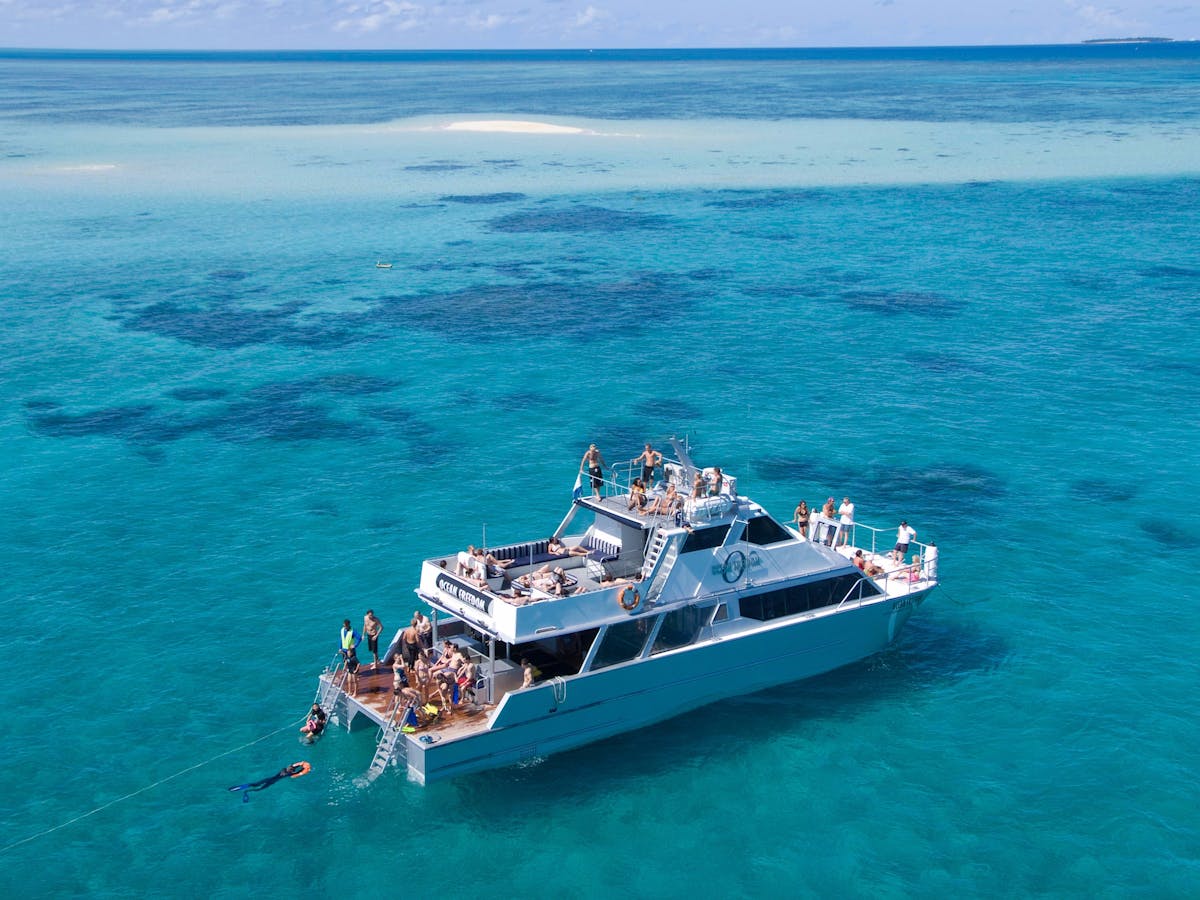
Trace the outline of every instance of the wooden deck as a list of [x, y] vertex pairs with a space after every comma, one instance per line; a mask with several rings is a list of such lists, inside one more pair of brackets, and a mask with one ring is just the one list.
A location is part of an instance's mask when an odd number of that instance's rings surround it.
[[[393, 670], [387, 667], [362, 665], [359, 670], [357, 691], [355, 695], [347, 695], [345, 701], [380, 727], [391, 711], [394, 702], [393, 685]], [[435, 722], [419, 728], [415, 734], [434, 733], [444, 739], [484, 730], [487, 724], [487, 716], [495, 708], [494, 704], [472, 704], [468, 702], [453, 709], [449, 715], [441, 714]], [[338, 685], [343, 685], [343, 670], [329, 675], [323, 675], [321, 679], [335, 678]], [[441, 705], [434, 690], [432, 702], [436, 705]]]

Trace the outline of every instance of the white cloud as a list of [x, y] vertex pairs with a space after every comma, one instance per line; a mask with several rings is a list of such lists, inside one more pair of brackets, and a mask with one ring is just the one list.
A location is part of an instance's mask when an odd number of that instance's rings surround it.
[[513, 21], [512, 17], [491, 13], [486, 15], [482, 15], [477, 12], [473, 12], [464, 21], [465, 26], [473, 30], [482, 31], [490, 31], [509, 23]]
[[342, 4], [344, 17], [334, 23], [334, 31], [362, 34], [374, 33], [384, 28], [395, 31], [404, 31], [420, 26], [424, 11], [422, 6], [401, 0], [381, 0], [381, 2], [374, 2]]
[[611, 14], [604, 10], [588, 5], [585, 9], [579, 12], [569, 27], [574, 28], [585, 28], [605, 19], [610, 18]]
[[1089, 27], [1108, 30], [1125, 32], [1138, 27], [1135, 21], [1122, 18], [1123, 9], [1108, 7], [1099, 7], [1089, 3], [1082, 3], [1077, 0], [1065, 0], [1066, 6]]

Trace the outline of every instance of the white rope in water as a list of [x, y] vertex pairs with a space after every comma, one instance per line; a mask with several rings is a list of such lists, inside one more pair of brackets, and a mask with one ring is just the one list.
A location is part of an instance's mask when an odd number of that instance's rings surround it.
[[271, 732], [237, 747], [223, 752], [120, 797], [114, 799], [100, 806], [60, 824], [36, 833], [0, 848], [1, 854], [19, 846], [69, 826], [119, 803], [125, 801], [206, 765], [258, 743], [283, 731], [293, 728], [300, 723], [306, 721], [306, 717], [302, 717]]

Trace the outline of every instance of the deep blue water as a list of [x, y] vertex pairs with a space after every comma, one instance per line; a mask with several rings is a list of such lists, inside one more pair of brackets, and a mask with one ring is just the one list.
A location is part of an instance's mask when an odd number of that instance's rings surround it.
[[[1191, 896], [1197, 879], [1195, 591], [1187, 576], [1200, 545], [1196, 456], [1200, 366], [1200, 56], [1194, 45], [723, 54], [226, 56], [6, 53], [0, 57], [0, 423], [6, 736], [0, 787], [0, 860], [27, 896], [288, 896], [385, 890], [552, 893], [557, 896]], [[850, 493], [864, 521], [890, 526], [902, 516], [941, 548], [943, 584], [887, 652], [823, 677], [727, 703], [534, 765], [417, 789], [396, 774], [363, 788], [373, 733], [335, 733], [304, 749], [293, 735], [343, 620], [375, 607], [390, 631], [412, 610], [419, 559], [487, 536], [495, 544], [552, 529], [565, 510], [579, 455], [594, 440], [612, 460], [687, 431], [701, 461], [738, 474], [741, 489], [785, 517], [798, 500]], [[1114, 178], [1024, 178], [832, 185], [788, 169], [756, 188], [679, 183], [683, 154], [649, 158], [651, 175], [634, 190], [606, 180], [622, 166], [616, 145], [590, 144], [575, 157], [539, 140], [380, 145], [339, 130], [331, 142], [287, 124], [342, 125], [467, 115], [712, 121], [729, 134], [764, 117], [1013, 125], [1012, 157], [1051, 148], [1050, 131], [1106, 123], [1168, 130], [1180, 162]], [[303, 757], [315, 772], [240, 802], [224, 790]], [[225, 162], [265, 157], [284, 174], [247, 186]], [[378, 192], [346, 194], [344, 174], [362, 171]]]

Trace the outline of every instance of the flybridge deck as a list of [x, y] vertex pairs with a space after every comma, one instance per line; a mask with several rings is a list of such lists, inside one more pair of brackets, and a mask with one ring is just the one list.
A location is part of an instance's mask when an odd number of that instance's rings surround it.
[[[668, 462], [647, 501], [662, 511], [645, 516], [629, 504], [634, 465], [604, 481], [598, 496], [576, 494], [570, 510], [552, 536], [561, 548], [543, 539], [487, 549], [494, 563], [463, 561], [458, 551], [424, 560], [418, 594], [433, 608], [434, 648], [449, 638], [475, 665], [477, 675], [470, 698], [407, 733], [400, 728], [412, 699], [391, 693], [391, 674], [399, 633], [385, 660], [389, 667], [362, 675], [356, 697], [342, 691], [344, 675], [335, 663], [321, 678], [319, 698], [337, 724], [373, 723], [381, 729], [372, 775], [405, 758], [410, 776], [419, 781], [501, 765], [629, 729], [628, 713], [606, 712], [614, 701], [646, 693], [645, 679], [653, 666], [662, 683], [704, 661], [702, 671], [727, 664], [730, 651], [738, 655], [737, 671], [779, 641], [780, 672], [793, 665], [796, 679], [847, 663], [883, 647], [936, 582], [935, 557], [925, 545], [912, 541], [917, 561], [892, 560], [885, 531], [815, 516], [804, 534], [771, 518], [761, 506], [738, 494], [736, 479], [694, 466], [685, 448], [673, 441], [677, 458]], [[732, 693], [736, 684], [753, 691], [765, 685], [763, 673], [723, 679], [689, 674], [694, 695], [663, 697], [663, 708], [638, 707], [648, 723]], [[781, 633], [804, 627], [815, 643], [810, 651]], [[716, 490], [689, 497], [697, 472]], [[528, 659], [536, 676], [533, 686], [523, 686], [521, 662]], [[860, 548], [872, 576], [850, 564]], [[562, 717], [585, 699], [592, 714]], [[676, 504], [661, 502], [672, 484], [682, 499]], [[623, 673], [646, 666], [628, 685]], [[565, 730], [566, 719], [588, 724]]]

